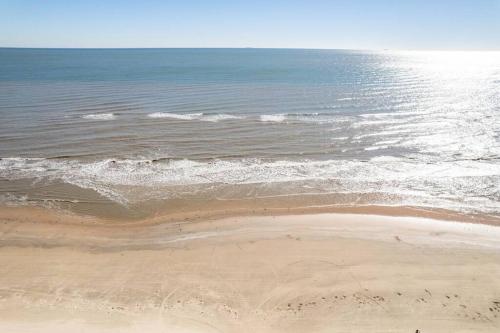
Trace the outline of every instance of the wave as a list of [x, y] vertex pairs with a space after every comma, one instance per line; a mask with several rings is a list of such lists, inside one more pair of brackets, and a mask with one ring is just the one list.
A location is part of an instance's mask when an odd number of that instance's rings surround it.
[[[458, 207], [468, 207], [473, 210], [500, 212], [500, 193], [498, 189], [500, 174], [497, 164], [486, 161], [465, 160], [461, 161], [428, 163], [424, 161], [413, 161], [406, 158], [377, 156], [369, 160], [279, 160], [273, 161], [257, 159], [211, 160], [207, 161], [177, 160], [168, 159], [160, 160], [108, 159], [89, 162], [73, 160], [30, 158], [4, 158], [0, 160], [0, 177], [10, 180], [29, 179], [64, 182], [84, 188], [92, 189], [110, 199], [123, 204], [144, 200], [146, 196], [153, 197], [167, 194], [182, 195], [229, 186], [254, 185], [267, 191], [274, 189], [274, 193], [292, 194], [313, 191], [325, 193], [385, 193], [388, 199], [392, 195], [407, 197], [416, 196], [421, 198], [420, 204], [432, 205], [444, 202], [453, 203]], [[142, 189], [139, 193], [133, 189]]]
[[[313, 123], [324, 124], [329, 123], [344, 122], [352, 120], [351, 118], [332, 114], [308, 113], [284, 113], [280, 114], [262, 114], [256, 119], [262, 122], [284, 123], [291, 122]], [[248, 115], [239, 115], [220, 113], [193, 113], [181, 114], [166, 112], [156, 112], [147, 114], [147, 118], [158, 119], [172, 119], [188, 121], [193, 121], [216, 122], [230, 120], [255, 119], [256, 116]], [[98, 114], [90, 114], [81, 116], [81, 118], [89, 120], [103, 121], [116, 119], [118, 117], [113, 113], [100, 113]]]
[[91, 114], [82, 116], [83, 119], [96, 120], [112, 120], [116, 118], [116, 116], [112, 113], [102, 113], [100, 114]]
[[167, 113], [163, 112], [154, 112], [156, 113], [152, 113], [148, 114], [148, 117], [153, 118], [168, 118], [186, 120], [192, 120], [200, 118], [202, 115], [202, 113], [184, 114]]
[[260, 121], [265, 122], [275, 122], [280, 123], [286, 120], [286, 115], [284, 114], [273, 114], [271, 115], [261, 115], [260, 117]]
[[200, 113], [180, 114], [161, 112], [149, 113], [148, 116], [150, 118], [167, 118], [183, 120], [196, 120], [201, 121], [216, 122], [225, 120], [236, 119], [242, 119], [243, 117], [233, 115], [229, 114], [210, 114]]
[[[315, 113], [283, 113], [281, 114], [266, 114], [260, 115], [257, 119], [261, 122], [271, 122], [275, 123], [292, 122], [328, 123], [337, 122], [344, 122], [349, 120], [345, 117], [334, 115]], [[166, 118], [190, 121], [194, 120], [197, 121], [216, 122], [228, 120], [249, 119], [254, 119], [255, 116], [247, 115], [219, 114], [196, 113], [180, 114], [164, 112], [157, 112], [146, 115], [150, 118], [155, 118], [157, 119]]]
[[280, 123], [287, 122], [310, 123], [319, 124], [342, 123], [351, 121], [354, 119], [351, 117], [343, 116], [334, 114], [318, 113], [284, 113], [282, 114], [268, 114], [262, 115], [258, 118], [262, 122], [273, 122]]
[[388, 149], [388, 146], [386, 145], [378, 145], [380, 146], [375, 146], [365, 147], [364, 150], [367, 151], [372, 151], [384, 149]]

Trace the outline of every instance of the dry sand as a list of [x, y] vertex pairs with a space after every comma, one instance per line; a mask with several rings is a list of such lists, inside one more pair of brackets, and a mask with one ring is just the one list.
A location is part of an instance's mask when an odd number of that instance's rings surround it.
[[127, 226], [66, 223], [40, 215], [21, 219], [0, 217], [0, 332], [327, 332], [457, 332], [500, 332], [500, 227], [417, 218], [346, 214], [319, 214], [313, 215], [232, 217], [214, 221]]

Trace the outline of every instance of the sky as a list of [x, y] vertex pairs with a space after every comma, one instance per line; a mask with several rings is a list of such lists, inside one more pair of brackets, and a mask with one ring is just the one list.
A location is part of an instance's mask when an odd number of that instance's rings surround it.
[[0, 47], [94, 47], [98, 48], [145, 47], [248, 47], [273, 48], [375, 49], [500, 49], [500, 0], [353, 0], [349, 1], [323, 0], [204, 0], [135, 0], [0, 0]]

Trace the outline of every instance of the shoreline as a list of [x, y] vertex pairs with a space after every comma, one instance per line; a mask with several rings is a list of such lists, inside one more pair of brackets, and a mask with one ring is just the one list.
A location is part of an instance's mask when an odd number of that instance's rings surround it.
[[34, 220], [0, 221], [0, 330], [11, 332], [60, 332], [73, 331], [96, 332], [273, 332], [367, 332], [416, 332], [448, 331], [461, 332], [497, 332], [500, 327], [500, 286], [495, 282], [500, 273], [500, 228], [496, 226], [411, 217], [330, 213], [296, 215], [231, 217], [172, 223], [122, 225], [80, 223], [82, 218], [41, 223]]
[[121, 217], [109, 217], [83, 214], [67, 209], [51, 208], [29, 205], [31, 206], [0, 205], [0, 220], [13, 221], [35, 221], [39, 223], [57, 223], [94, 226], [123, 227], [145, 226], [178, 223], [193, 223], [231, 218], [259, 216], [266, 216], [271, 217], [293, 215], [342, 214], [370, 215], [392, 217], [409, 217], [431, 219], [443, 221], [500, 226], [500, 216], [484, 214], [470, 214], [443, 209], [407, 206], [359, 205], [323, 205], [301, 206], [268, 206], [261, 207], [257, 203], [243, 204], [240, 200], [230, 204], [226, 202], [218, 206], [209, 201], [201, 205], [189, 206], [182, 208], [170, 209], [158, 210], [144, 217], [125, 219]]

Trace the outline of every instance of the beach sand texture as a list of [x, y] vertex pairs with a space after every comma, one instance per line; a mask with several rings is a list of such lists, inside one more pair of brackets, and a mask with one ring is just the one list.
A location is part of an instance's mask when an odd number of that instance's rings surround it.
[[500, 228], [488, 225], [446, 222], [431, 219], [350, 214], [232, 217], [201, 222], [140, 225], [97, 225], [43, 221], [43, 215], [14, 220], [3, 217], [0, 230], [0, 332], [339, 332], [500, 332]]

